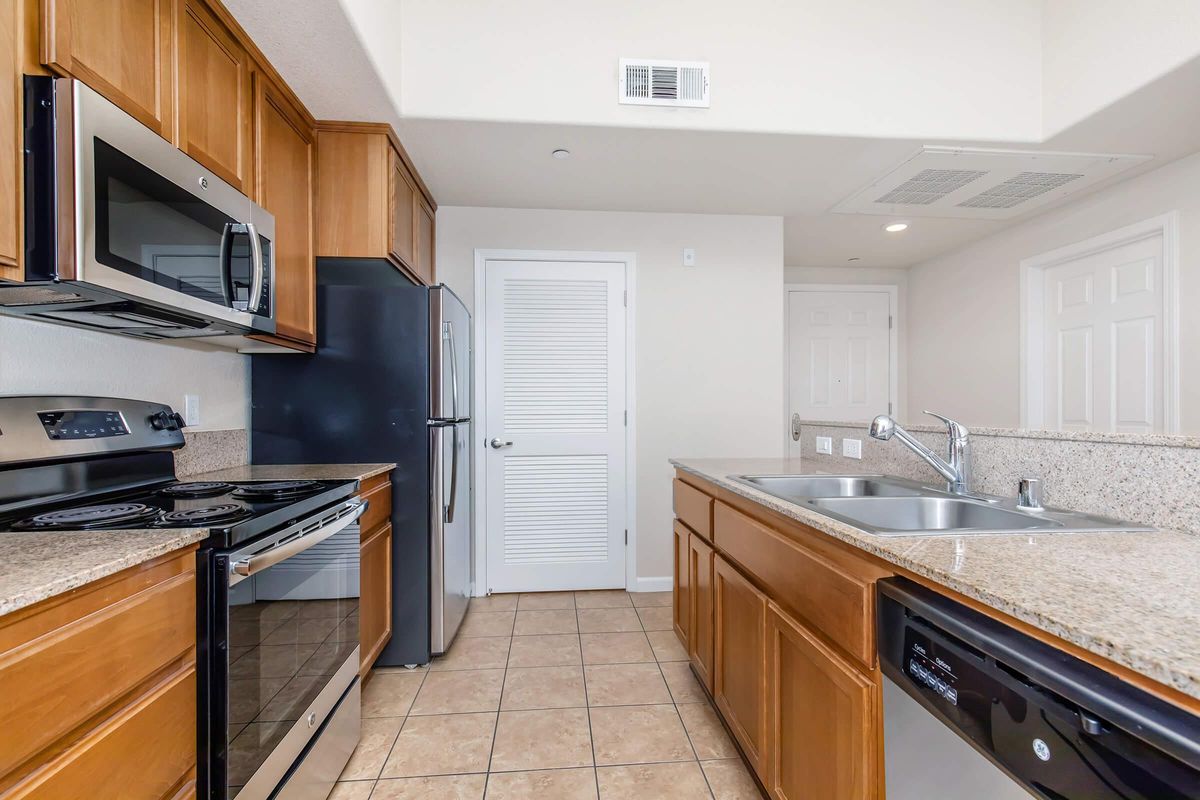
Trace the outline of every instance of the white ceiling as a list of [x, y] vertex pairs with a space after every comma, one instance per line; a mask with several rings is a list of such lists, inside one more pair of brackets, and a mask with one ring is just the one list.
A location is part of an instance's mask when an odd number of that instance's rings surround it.
[[[774, 215], [785, 217], [785, 256], [788, 266], [905, 267], [949, 251], [1019, 221], [917, 218], [903, 234], [885, 234], [883, 217], [829, 213], [834, 205], [889, 171], [924, 144], [1014, 146], [1009, 142], [935, 141], [480, 121], [401, 118], [338, 0], [299, 0], [282, 12], [279, 0], [227, 0], [227, 5], [318, 119], [376, 119], [393, 123], [440, 205]], [[1039, 145], [1019, 144], [1020, 148], [1146, 154], [1156, 158], [1094, 188], [1153, 168], [1200, 148], [1200, 81], [1200, 61], [1194, 60]], [[569, 160], [555, 160], [549, 154], [559, 147], [572, 151]]]

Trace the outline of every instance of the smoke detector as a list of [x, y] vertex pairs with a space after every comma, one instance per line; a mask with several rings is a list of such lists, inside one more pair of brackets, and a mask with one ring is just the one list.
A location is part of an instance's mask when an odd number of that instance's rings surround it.
[[1028, 151], [978, 148], [926, 146], [887, 174], [834, 207], [834, 213], [875, 214], [902, 217], [933, 217], [995, 219], [1008, 219], [1086, 188], [1150, 158], [1150, 156]]
[[621, 59], [619, 63], [619, 103], [624, 104], [687, 107], [709, 107], [709, 62], [676, 61], [653, 59]]

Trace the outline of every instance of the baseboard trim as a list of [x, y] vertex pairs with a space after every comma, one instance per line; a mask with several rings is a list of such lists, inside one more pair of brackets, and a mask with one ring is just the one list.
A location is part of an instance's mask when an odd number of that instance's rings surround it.
[[673, 587], [673, 576], [663, 576], [659, 577], [639, 577], [633, 587], [630, 587], [629, 591], [638, 592], [650, 592], [671, 591]]

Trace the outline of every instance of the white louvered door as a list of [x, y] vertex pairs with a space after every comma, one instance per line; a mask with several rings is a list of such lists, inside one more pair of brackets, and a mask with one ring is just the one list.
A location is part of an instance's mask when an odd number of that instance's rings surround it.
[[486, 380], [486, 525], [488, 589], [495, 592], [613, 588], [625, 587], [625, 345], [624, 264], [614, 263], [488, 261], [485, 271], [486, 334], [484, 359]]

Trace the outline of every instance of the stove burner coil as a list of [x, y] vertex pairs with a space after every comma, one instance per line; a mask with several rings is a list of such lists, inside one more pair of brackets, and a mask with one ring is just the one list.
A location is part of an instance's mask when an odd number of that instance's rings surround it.
[[292, 481], [277, 481], [239, 486], [231, 493], [236, 497], [251, 499], [278, 499], [302, 496], [321, 490], [321, 484], [315, 481], [307, 480], [294, 480]]
[[233, 487], [230, 483], [211, 481], [204, 482], [193, 482], [177, 483], [159, 490], [159, 494], [170, 497], [185, 498], [195, 498], [216, 496], [228, 493]]
[[162, 516], [160, 524], [171, 526], [198, 526], [225, 523], [237, 521], [252, 515], [251, 511], [242, 506], [230, 503], [200, 508], [179, 510], [168, 512]]
[[19, 530], [53, 530], [76, 529], [84, 530], [105, 527], [115, 527], [126, 526], [130, 523], [150, 522], [159, 516], [159, 509], [137, 503], [115, 503], [58, 510], [36, 515], [14, 524], [13, 528]]

